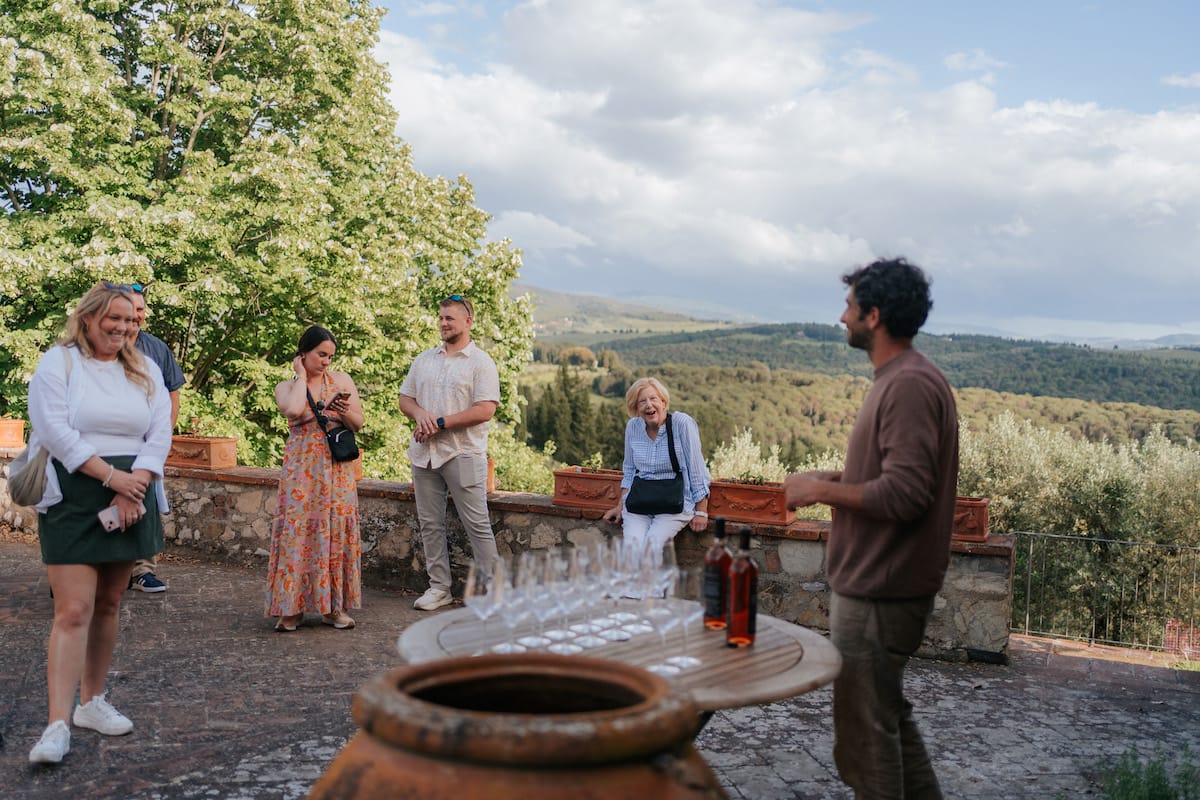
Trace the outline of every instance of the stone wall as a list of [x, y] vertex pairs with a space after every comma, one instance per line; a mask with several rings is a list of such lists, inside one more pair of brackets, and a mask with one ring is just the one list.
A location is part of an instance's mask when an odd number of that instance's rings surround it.
[[[238, 467], [220, 471], [168, 469], [167, 490], [173, 512], [163, 519], [168, 551], [220, 562], [266, 568], [275, 505], [278, 470]], [[955, 543], [945, 584], [938, 596], [921, 655], [955, 660], [976, 659], [1001, 662], [1006, 656], [1011, 612], [1012, 536], [993, 535], [984, 543]], [[820, 630], [827, 630], [828, 590], [824, 573], [827, 524], [799, 521], [787, 527], [758, 526], [753, 529], [752, 552], [760, 568], [760, 609], [765, 613]], [[365, 480], [359, 482], [364, 578], [370, 585], [421, 592], [427, 587], [410, 484]], [[505, 556], [558, 544], [578, 545], [619, 534], [619, 529], [600, 520], [599, 513], [556, 507], [546, 495], [495, 492], [488, 499], [500, 554]], [[463, 579], [470, 558], [469, 545], [455, 514], [449, 511], [450, 549], [456, 583]], [[680, 565], [699, 565], [711, 537], [686, 530], [675, 539]], [[31, 533], [37, 525], [32, 509], [13, 506], [6, 491], [0, 491], [0, 520]], [[5, 488], [8, 464], [17, 451], [0, 451]]]

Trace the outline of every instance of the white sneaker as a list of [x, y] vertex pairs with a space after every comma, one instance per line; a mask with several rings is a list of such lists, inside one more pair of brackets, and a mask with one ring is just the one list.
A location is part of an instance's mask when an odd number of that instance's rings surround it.
[[106, 735], [121, 735], [129, 733], [133, 728], [133, 723], [106, 701], [106, 694], [94, 696], [86, 705], [76, 705], [73, 716], [73, 723], [77, 726], [94, 730]]
[[449, 592], [439, 589], [431, 587], [419, 598], [414, 603], [415, 608], [421, 610], [433, 610], [451, 604], [453, 600]]
[[46, 727], [40, 739], [30, 751], [29, 758], [30, 763], [60, 763], [70, 748], [70, 731], [65, 721], [61, 720], [56, 720]]

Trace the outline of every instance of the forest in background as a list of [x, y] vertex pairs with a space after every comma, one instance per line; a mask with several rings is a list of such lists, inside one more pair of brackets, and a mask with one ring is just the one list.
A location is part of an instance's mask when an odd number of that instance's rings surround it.
[[[560, 366], [527, 369], [521, 376], [521, 395], [526, 399], [524, 434], [528, 432], [530, 444], [540, 448], [551, 438], [557, 445], [555, 458], [564, 463], [580, 463], [595, 452], [602, 452], [605, 466], [619, 467], [625, 419], [625, 390], [639, 377], [649, 373], [662, 380], [671, 394], [671, 409], [688, 413], [698, 421], [706, 459], [716, 447], [748, 427], [764, 450], [779, 444], [781, 461], [791, 465], [829, 450], [844, 451], [854, 418], [872, 382], [864, 376], [828, 375], [769, 368], [761, 364], [741, 367], [703, 367], [675, 364], [635, 369], [619, 365], [607, 369]], [[1007, 410], [1037, 427], [1072, 433], [1088, 440], [1121, 443], [1141, 440], [1157, 427], [1171, 442], [1194, 442], [1200, 434], [1200, 411], [1161, 409], [1132, 403], [1104, 403], [1061, 397], [1041, 397], [969, 387], [955, 390], [960, 417], [970, 426], [981, 430]]]
[[[1159, 408], [1200, 410], [1200, 348], [1178, 348], [1154, 350], [1098, 350], [1091, 347], [976, 335], [939, 336], [921, 333], [914, 343], [938, 364], [954, 388], [980, 388], [1002, 392], [1154, 406]], [[631, 368], [675, 364], [703, 367], [739, 367], [759, 363], [770, 368], [817, 374], [871, 376], [870, 364], [864, 354], [846, 346], [844, 330], [837, 326], [814, 323], [793, 323], [633, 336], [560, 337], [538, 343], [543, 352], [583, 345], [595, 353], [614, 351], [624, 365]]]
[[[608, 440], [621, 438], [624, 390], [637, 378], [651, 373], [663, 380], [672, 394], [672, 408], [692, 414], [700, 424], [706, 458], [720, 445], [749, 428], [766, 455], [775, 445], [784, 464], [793, 465], [826, 452], [843, 450], [857, 410], [870, 385], [872, 370], [865, 353], [848, 347], [841, 327], [816, 323], [790, 323], [654, 333], [620, 333], [614, 330], [538, 335], [533, 346], [534, 364], [521, 375], [521, 392], [526, 401], [524, 433], [535, 447], [552, 440], [562, 463], [576, 463], [598, 452], [606, 466], [617, 466], [621, 451]], [[1100, 350], [1083, 346], [975, 335], [944, 336], [921, 334], [915, 344], [942, 368], [957, 394], [960, 414], [968, 426], [981, 430], [1005, 411], [1050, 431], [1065, 431], [1094, 442], [1139, 442], [1157, 428], [1173, 443], [1195, 442], [1200, 436], [1200, 349]], [[553, 370], [567, 364], [589, 388], [597, 413], [582, 409], [583, 395]]]

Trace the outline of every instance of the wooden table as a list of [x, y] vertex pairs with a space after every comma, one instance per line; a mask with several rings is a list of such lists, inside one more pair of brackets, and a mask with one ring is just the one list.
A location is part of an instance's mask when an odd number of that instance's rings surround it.
[[[708, 631], [698, 622], [688, 629], [688, 654], [701, 659], [702, 665], [668, 678], [677, 686], [686, 689], [703, 712], [769, 702], [797, 696], [832, 682], [841, 668], [841, 656], [826, 638], [813, 631], [770, 616], [758, 615], [756, 644], [742, 649], [726, 647], [724, 632]], [[485, 628], [469, 608], [457, 608], [430, 616], [407, 628], [397, 643], [402, 657], [412, 664], [477, 653], [507, 639], [508, 631], [499, 619], [492, 618]], [[612, 659], [647, 668], [683, 651], [683, 631], [676, 629], [667, 636], [665, 648], [658, 633], [640, 634], [628, 640], [586, 650], [585, 656]], [[516, 638], [530, 632], [535, 626], [526, 622], [517, 629]], [[637, 610], [636, 601], [623, 601], [622, 609]]]

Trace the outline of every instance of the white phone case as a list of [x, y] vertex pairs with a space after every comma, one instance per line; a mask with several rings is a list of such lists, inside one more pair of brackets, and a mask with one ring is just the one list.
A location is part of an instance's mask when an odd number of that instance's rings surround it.
[[111, 505], [98, 512], [98, 517], [103, 526], [106, 531], [111, 532], [118, 530], [120, 527], [120, 514], [118, 506]]

